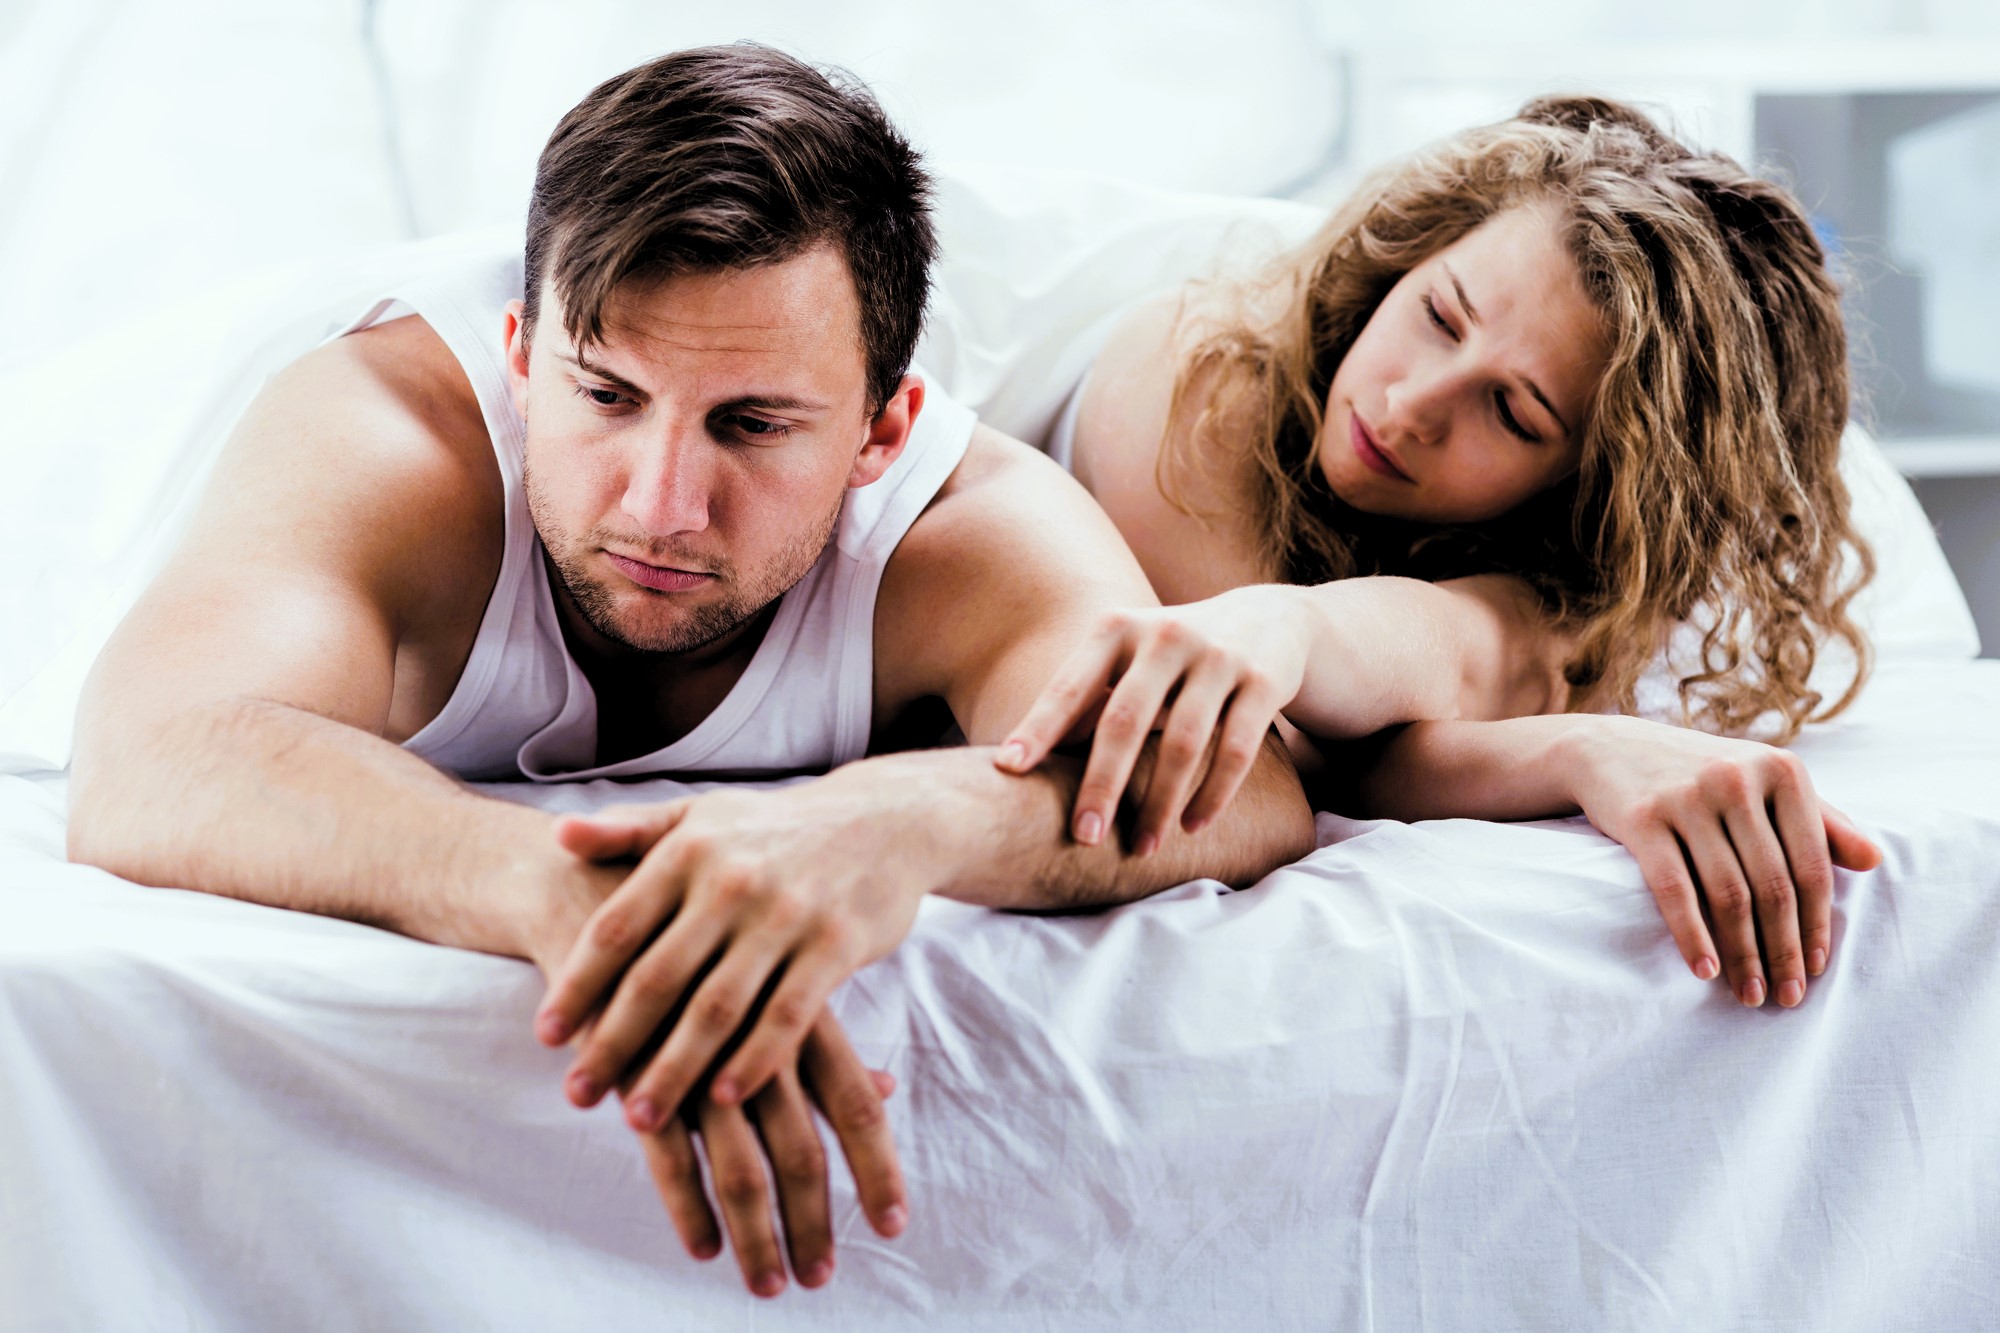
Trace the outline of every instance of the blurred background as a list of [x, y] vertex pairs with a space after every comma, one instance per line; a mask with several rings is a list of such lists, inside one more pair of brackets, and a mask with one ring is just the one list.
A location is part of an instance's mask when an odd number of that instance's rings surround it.
[[[1648, 7], [1597, 0], [1417, 0], [1397, 7], [1340, 0], [1015, 0], [1005, 5], [745, 0], [729, 4], [589, 0], [0, 0], [0, 388], [37, 393], [36, 368], [141, 328], [168, 342], [203, 295], [394, 242], [520, 221], [536, 155], [557, 118], [599, 80], [664, 49], [751, 37], [854, 71], [935, 161], [1053, 167], [1124, 177], [1171, 189], [1336, 200], [1370, 167], [1429, 140], [1506, 114], [1539, 91], [1597, 91], [1644, 102], [1698, 142], [1729, 152], [1795, 186], [1848, 275], [1862, 417], [1915, 485], [1972, 604], [1989, 656], [2000, 650], [2000, 1], [1980, 0], [1688, 0]], [[63, 377], [74, 412], [131, 411], [112, 367], [86, 389]], [[35, 443], [0, 426], [0, 478], [36, 468]]]

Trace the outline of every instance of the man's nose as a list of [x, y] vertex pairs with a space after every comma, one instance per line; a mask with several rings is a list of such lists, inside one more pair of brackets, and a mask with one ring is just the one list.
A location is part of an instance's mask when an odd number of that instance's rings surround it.
[[705, 530], [709, 523], [712, 452], [702, 424], [673, 423], [643, 446], [632, 463], [621, 505], [622, 511], [649, 536], [664, 537]]

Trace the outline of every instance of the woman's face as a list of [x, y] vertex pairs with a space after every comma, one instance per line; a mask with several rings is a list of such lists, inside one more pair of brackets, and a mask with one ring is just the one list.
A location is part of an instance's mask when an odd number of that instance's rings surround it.
[[1603, 323], [1558, 235], [1558, 216], [1549, 206], [1523, 206], [1500, 213], [1404, 275], [1370, 318], [1333, 376], [1316, 453], [1324, 476], [1339, 498], [1365, 512], [1437, 523], [1477, 522], [1498, 516], [1576, 471], [1581, 455], [1581, 433], [1606, 357]]

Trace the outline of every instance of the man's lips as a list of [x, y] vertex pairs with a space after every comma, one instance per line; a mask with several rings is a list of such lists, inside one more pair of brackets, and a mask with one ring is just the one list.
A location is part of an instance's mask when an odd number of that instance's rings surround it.
[[1357, 455], [1366, 466], [1381, 475], [1405, 482], [1413, 482], [1412, 478], [1384, 451], [1376, 444], [1373, 436], [1358, 413], [1350, 410], [1350, 433], [1352, 445]]
[[652, 590], [667, 592], [687, 591], [702, 586], [716, 577], [711, 574], [650, 565], [606, 550], [607, 556], [618, 570], [632, 581]]

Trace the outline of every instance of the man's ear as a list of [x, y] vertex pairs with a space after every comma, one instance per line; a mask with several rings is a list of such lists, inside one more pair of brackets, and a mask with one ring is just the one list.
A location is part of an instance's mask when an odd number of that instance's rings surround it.
[[924, 387], [922, 379], [905, 374], [892, 396], [878, 414], [868, 423], [866, 436], [847, 483], [850, 489], [865, 486], [879, 479], [894, 463], [906, 445], [923, 403]]
[[517, 299], [506, 304], [504, 317], [505, 357], [511, 393], [517, 413], [525, 419], [528, 407], [529, 351], [526, 327], [523, 319], [525, 302]]

